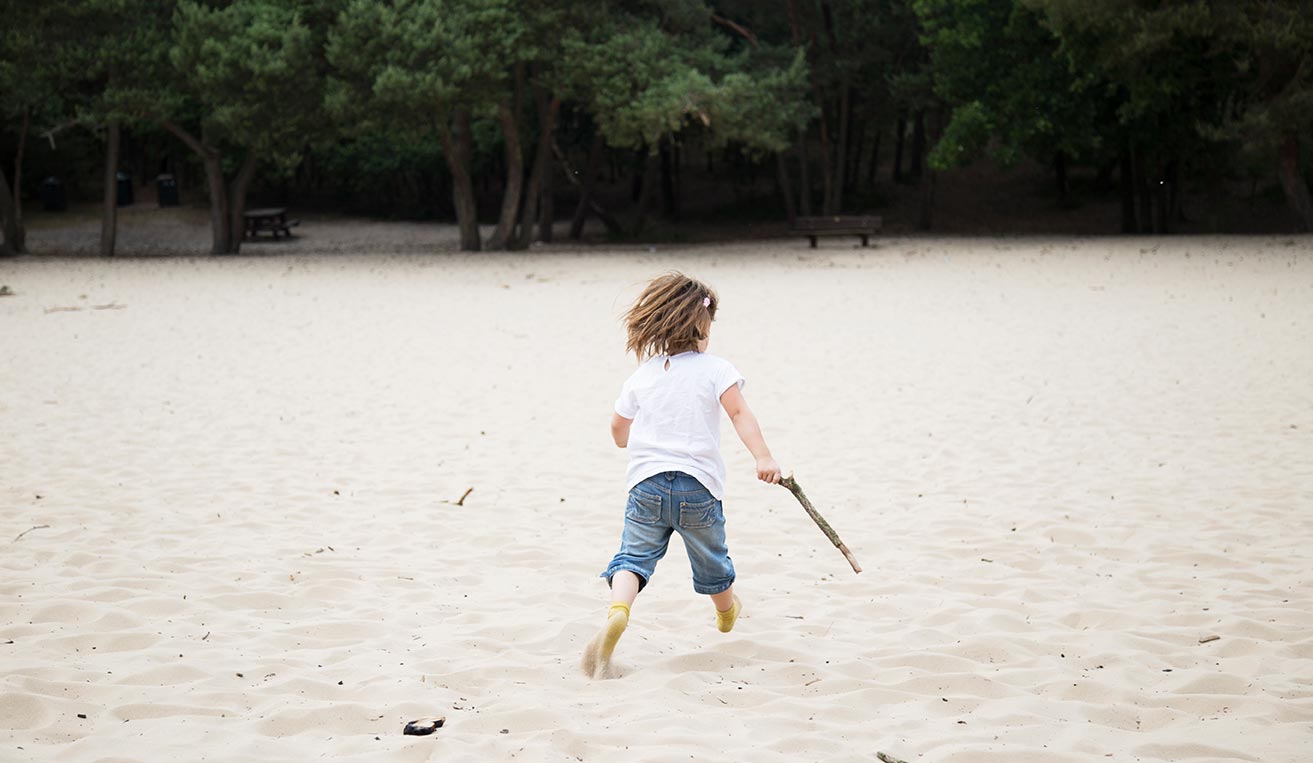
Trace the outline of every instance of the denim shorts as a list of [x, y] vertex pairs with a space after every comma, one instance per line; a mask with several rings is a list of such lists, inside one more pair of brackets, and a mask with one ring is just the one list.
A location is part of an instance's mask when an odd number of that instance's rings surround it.
[[725, 523], [722, 504], [695, 478], [681, 472], [673, 471], [660, 473], [636, 485], [629, 493], [620, 549], [601, 576], [609, 581], [619, 571], [628, 570], [640, 576], [640, 591], [654, 574], [656, 564], [666, 553], [672, 532], [681, 534], [691, 566], [694, 590], [701, 594], [716, 594], [727, 590], [735, 580], [735, 571], [726, 546]]

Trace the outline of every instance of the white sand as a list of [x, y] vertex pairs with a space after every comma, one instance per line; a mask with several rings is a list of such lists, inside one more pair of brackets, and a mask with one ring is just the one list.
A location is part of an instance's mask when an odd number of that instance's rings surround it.
[[[1293, 763], [1313, 757], [1313, 249], [1309, 238], [1271, 238], [890, 240], [867, 252], [833, 239], [811, 252], [802, 240], [687, 248], [539, 249], [528, 255], [367, 255], [308, 257], [270, 247], [244, 258], [1, 260], [0, 360], [0, 761], [552, 760], [871, 761], [879, 750], [914, 763], [1038, 763], [1112, 760]], [[595, 577], [614, 551], [622, 518], [624, 454], [608, 441], [609, 406], [629, 369], [617, 316], [646, 277], [675, 266], [711, 282], [724, 302], [712, 348], [737, 363], [771, 444], [867, 570], [857, 577], [784, 490], [752, 481], [749, 460], [727, 426], [729, 533], [746, 612], [731, 635], [718, 634], [676, 540], [617, 649], [618, 680], [590, 681], [577, 672], [578, 654], [605, 614], [605, 584]], [[431, 737], [402, 736], [404, 721], [439, 713], [448, 724]]]

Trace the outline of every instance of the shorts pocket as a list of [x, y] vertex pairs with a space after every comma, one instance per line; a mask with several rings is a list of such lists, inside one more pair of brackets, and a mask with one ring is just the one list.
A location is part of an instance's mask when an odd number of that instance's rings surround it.
[[684, 501], [679, 502], [679, 526], [684, 529], [703, 529], [711, 527], [717, 522], [719, 512], [717, 511], [719, 502], [712, 498], [706, 500]]
[[661, 497], [650, 495], [633, 490], [629, 495], [626, 507], [625, 515], [627, 519], [642, 524], [651, 525], [660, 523], [662, 502]]

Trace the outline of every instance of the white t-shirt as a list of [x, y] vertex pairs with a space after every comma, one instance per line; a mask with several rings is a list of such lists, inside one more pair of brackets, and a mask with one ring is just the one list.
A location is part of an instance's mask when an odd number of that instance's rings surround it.
[[615, 404], [615, 413], [633, 420], [627, 447], [630, 457], [627, 475], [627, 490], [653, 475], [668, 471], [680, 471], [698, 479], [718, 501], [722, 498], [727, 469], [720, 453], [720, 396], [733, 385], [743, 386], [745, 380], [730, 362], [715, 355], [691, 351], [672, 356], [661, 355], [647, 360], [627, 379]]

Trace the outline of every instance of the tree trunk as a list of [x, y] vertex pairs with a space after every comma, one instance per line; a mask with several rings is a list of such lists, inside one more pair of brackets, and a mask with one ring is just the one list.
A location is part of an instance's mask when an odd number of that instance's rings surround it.
[[601, 161], [605, 143], [602, 135], [599, 131], [594, 134], [591, 143], [584, 177], [582, 181], [579, 202], [571, 222], [570, 237], [575, 240], [581, 239], [590, 208], [597, 175]]
[[550, 162], [542, 181], [542, 188], [540, 193], [541, 205], [538, 217], [538, 224], [539, 230], [538, 239], [545, 243], [551, 243], [554, 235], [555, 209], [555, 182], [556, 174]]
[[892, 173], [893, 180], [896, 184], [904, 182], [902, 170], [906, 127], [906, 119], [904, 115], [900, 114], [897, 120], [895, 131], [895, 152]]
[[1111, 181], [1112, 173], [1117, 165], [1117, 160], [1103, 162], [1099, 166], [1095, 182], [1095, 194], [1102, 196], [1107, 195], [1111, 190]]
[[662, 200], [662, 215], [671, 220], [677, 219], [678, 212], [675, 194], [671, 150], [671, 140], [669, 136], [664, 136], [659, 143], [659, 154]]
[[806, 137], [806, 129], [800, 129], [797, 144], [800, 167], [799, 192], [799, 211], [804, 216], [810, 216], [812, 212], [812, 187]]
[[791, 179], [787, 163], [785, 152], [776, 152], [777, 181], [784, 204], [784, 209], [787, 220], [791, 226], [797, 218], [797, 211], [794, 201]]
[[650, 207], [655, 194], [655, 190], [659, 181], [657, 177], [656, 155], [649, 153], [646, 160], [639, 198], [637, 204], [637, 214], [631, 232], [634, 237], [639, 236], [645, 227]]
[[204, 160], [210, 199], [212, 236], [212, 254], [217, 255], [227, 254], [233, 251], [229, 218], [228, 198], [220, 155], [216, 151], [207, 155]]
[[1133, 153], [1136, 194], [1138, 202], [1138, 213], [1139, 233], [1153, 233], [1152, 198], [1150, 193], [1147, 162], [1142, 149], [1136, 148]]
[[839, 133], [835, 161], [835, 177], [834, 197], [832, 202], [833, 214], [841, 214], [843, 207], [843, 194], [847, 179], [849, 126], [851, 109], [851, 89], [845, 79], [841, 84], [841, 91], [838, 120], [839, 124]]
[[16, 154], [13, 187], [13, 214], [17, 224], [14, 248], [17, 252], [26, 252], [25, 238], [26, 229], [23, 223], [22, 194], [22, 174], [24, 161], [26, 140], [30, 127], [30, 108], [25, 108]]
[[0, 244], [0, 255], [7, 256], [12, 256], [20, 253], [15, 244], [17, 237], [17, 222], [14, 217], [13, 198], [7, 178], [2, 166], [0, 168], [0, 220], [3, 224], [3, 240]]
[[674, 177], [673, 181], [674, 189], [675, 208], [677, 213], [682, 206], [683, 174], [685, 155], [682, 147], [678, 144], [672, 145]]
[[847, 164], [848, 168], [845, 181], [845, 191], [857, 192], [858, 188], [858, 182], [861, 175], [861, 171], [865, 157], [867, 141], [866, 136], [865, 121], [853, 119], [856, 123], [853, 129], [852, 143], [853, 149], [852, 155]]
[[937, 173], [933, 170], [929, 170], [922, 186], [921, 205], [918, 227], [926, 232], [932, 229], [933, 215], [937, 181]]
[[463, 109], [457, 109], [450, 124], [444, 122], [441, 131], [441, 140], [452, 182], [453, 203], [455, 208], [460, 238], [460, 250], [465, 251], [479, 251], [481, 247], [481, 236], [478, 226], [476, 201], [470, 170], [470, 158], [472, 147], [469, 113]]
[[873, 189], [877, 181], [878, 163], [879, 163], [881, 142], [883, 131], [882, 129], [877, 129], [874, 135], [874, 139], [869, 161], [866, 185], [866, 189]]
[[834, 169], [832, 157], [833, 153], [826, 114], [826, 110], [823, 106], [820, 110], [819, 118], [822, 177], [822, 214], [834, 214], [833, 208], [834, 194]]
[[1153, 191], [1156, 204], [1155, 211], [1155, 232], [1161, 234], [1169, 234], [1173, 232], [1174, 227], [1171, 215], [1171, 200], [1172, 190], [1170, 186], [1170, 177], [1172, 162], [1168, 162], [1163, 172], [1156, 177]]
[[1305, 232], [1313, 232], [1313, 200], [1310, 196], [1309, 188], [1301, 173], [1299, 134], [1292, 130], [1284, 133], [1279, 149], [1278, 175], [1288, 203], [1295, 215], [1298, 230]]
[[237, 254], [240, 250], [245, 232], [245, 220], [244, 216], [247, 192], [255, 174], [257, 163], [257, 158], [254, 151], [249, 151], [237, 175], [229, 186], [229, 226], [230, 248], [232, 254]]
[[1138, 227], [1136, 215], [1134, 175], [1134, 165], [1131, 150], [1127, 145], [1121, 149], [1120, 159], [1119, 182], [1122, 214], [1121, 231], [1125, 234], [1137, 233]]
[[1053, 162], [1059, 205], [1064, 208], [1070, 206], [1070, 189], [1068, 180], [1067, 163], [1066, 153], [1060, 150], [1055, 153]]
[[535, 224], [539, 216], [541, 195], [545, 176], [551, 166], [551, 150], [554, 140], [555, 125], [561, 102], [560, 96], [555, 96], [548, 102], [545, 94], [540, 91], [534, 94], [538, 103], [540, 131], [539, 142], [521, 213], [520, 227], [512, 245], [516, 249], [526, 249], [533, 240]]
[[[930, 167], [923, 182], [920, 226], [922, 230], [931, 230], [937, 185], [937, 173]], [[918, 114], [916, 124], [920, 136], [918, 148], [920, 152], [924, 152], [928, 142], [925, 121], [926, 114], [923, 112]], [[932, 121], [931, 125], [934, 139], [938, 139], [942, 132], [942, 125], [941, 116], [936, 113], [931, 115]], [[917, 173], [919, 178], [920, 171], [918, 166]]]
[[497, 226], [487, 244], [488, 250], [501, 250], [506, 248], [513, 233], [519, 213], [524, 183], [524, 162], [523, 149], [520, 139], [516, 112], [509, 103], [502, 102], [497, 110], [503, 134], [506, 169], [506, 180], [501, 209]]
[[521, 109], [525, 72], [524, 63], [517, 63], [514, 69], [514, 93], [512, 102], [502, 101], [498, 106], [498, 115], [503, 135], [506, 170], [506, 180], [498, 223], [486, 247], [491, 250], [505, 249], [514, 233], [522, 198], [524, 179], [524, 155], [519, 130], [518, 118]]
[[[847, 131], [846, 117], [849, 99], [847, 78], [841, 76], [835, 116], [837, 122], [835, 144], [831, 147], [825, 109], [821, 109], [821, 132], [824, 179], [823, 209], [825, 214], [838, 214], [842, 201], [843, 165], [845, 158]], [[835, 32], [834, 14], [828, 0], [820, 0], [821, 18], [832, 61], [843, 61]]]
[[121, 135], [121, 126], [117, 120], [111, 120], [107, 126], [106, 143], [106, 154], [104, 172], [102, 223], [100, 241], [100, 256], [105, 257], [112, 257], [115, 253], [117, 214], [117, 173], [119, 162]]
[[204, 134], [198, 139], [189, 132], [168, 119], [161, 121], [162, 126], [177, 137], [202, 159], [205, 170], [210, 199], [211, 213], [212, 243], [211, 253], [217, 255], [231, 253], [233, 249], [229, 219], [228, 200], [220, 152], [209, 144]]
[[925, 126], [924, 112], [917, 112], [913, 127], [910, 175], [912, 182], [919, 182], [922, 176], [924, 158], [927, 144]]
[[1173, 159], [1169, 164], [1167, 170], [1167, 178], [1169, 185], [1169, 213], [1172, 227], [1179, 223], [1188, 222], [1184, 212], [1183, 206], [1185, 191], [1182, 181], [1182, 161]]
[[[802, 215], [811, 215], [811, 184], [807, 146], [807, 129], [804, 125], [799, 131], [797, 138], [797, 153], [800, 165], [799, 187], [798, 191], [799, 208]], [[795, 51], [804, 49], [803, 37], [797, 0], [787, 0], [787, 7], [790, 25], [790, 38]], [[809, 88], [815, 93], [814, 83]]]
[[[633, 169], [630, 192], [631, 202], [637, 204], [642, 197], [645, 176], [648, 160], [647, 149], [643, 148], [633, 151]], [[710, 171], [710, 154], [709, 156], [709, 175]]]

